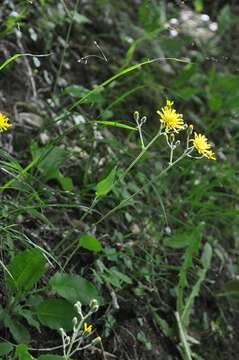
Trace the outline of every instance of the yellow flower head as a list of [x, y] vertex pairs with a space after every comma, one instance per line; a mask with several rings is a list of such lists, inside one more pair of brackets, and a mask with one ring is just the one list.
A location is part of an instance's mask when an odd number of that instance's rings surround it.
[[0, 111], [0, 132], [2, 132], [8, 130], [11, 126], [12, 128], [12, 124], [10, 123], [9, 122], [8, 116], [7, 118], [4, 114], [3, 115]]
[[90, 334], [92, 331], [93, 326], [90, 324], [89, 326], [85, 321], [84, 326], [84, 332]]
[[175, 102], [167, 100], [166, 104], [167, 105], [162, 108], [161, 107], [161, 112], [159, 109], [156, 113], [160, 115], [160, 120], [165, 126], [167, 132], [172, 131], [177, 133], [181, 130], [185, 128], [184, 127], [183, 115], [176, 112], [176, 110], [172, 108], [172, 107], [174, 103]]
[[200, 154], [205, 157], [209, 159], [216, 160], [216, 158], [215, 154], [211, 149], [211, 144], [208, 143], [208, 139], [203, 135], [201, 134], [197, 134], [195, 131], [194, 135], [194, 139], [190, 140], [193, 142], [193, 145], [199, 153]]

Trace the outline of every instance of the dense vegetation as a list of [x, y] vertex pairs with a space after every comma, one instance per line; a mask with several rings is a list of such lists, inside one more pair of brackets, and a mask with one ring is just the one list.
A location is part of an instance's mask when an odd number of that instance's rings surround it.
[[0, 219], [1, 234], [0, 337], [0, 359], [38, 360], [103, 359], [156, 360], [184, 359], [213, 360], [236, 359], [238, 355], [238, 304], [239, 294], [238, 265], [239, 185], [238, 174], [239, 54], [238, 50], [239, 5], [235, 2], [196, 0], [192, 1], [40, 0], [3, 0], [0, 6], [0, 143], [1, 196]]

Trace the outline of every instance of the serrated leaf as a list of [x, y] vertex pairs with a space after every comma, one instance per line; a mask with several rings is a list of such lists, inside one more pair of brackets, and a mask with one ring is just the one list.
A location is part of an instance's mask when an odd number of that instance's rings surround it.
[[97, 197], [101, 197], [106, 195], [111, 191], [114, 181], [116, 173], [116, 167], [114, 167], [111, 171], [108, 176], [99, 182], [96, 187], [96, 195]]
[[67, 331], [72, 330], [73, 327], [72, 320], [77, 314], [77, 313], [73, 305], [67, 301], [63, 299], [51, 299], [43, 301], [37, 308], [36, 313], [38, 318], [42, 325], [44, 325], [52, 329], [56, 329], [63, 328]]
[[74, 304], [79, 301], [83, 304], [89, 304], [92, 299], [96, 299], [99, 300], [99, 295], [98, 291], [94, 285], [90, 282], [82, 277], [76, 274], [72, 274], [62, 273], [58, 272], [50, 279], [49, 284], [56, 293], [64, 298]]
[[102, 249], [101, 243], [95, 237], [91, 235], [86, 234], [82, 236], [81, 236], [79, 240], [79, 245], [84, 248], [90, 251], [97, 252], [101, 251]]
[[8, 267], [9, 273], [10, 271], [12, 278], [7, 274], [6, 282], [8, 287], [14, 290], [25, 292], [31, 289], [35, 285], [45, 272], [45, 268], [46, 260], [42, 252], [38, 249], [33, 249], [29, 250], [26, 250], [20, 253], [13, 258]]

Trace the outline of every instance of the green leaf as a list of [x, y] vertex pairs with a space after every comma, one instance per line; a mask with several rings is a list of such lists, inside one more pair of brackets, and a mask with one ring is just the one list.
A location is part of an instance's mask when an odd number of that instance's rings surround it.
[[119, 271], [116, 268], [112, 267], [108, 270], [112, 273], [111, 274], [115, 275], [118, 279], [123, 281], [124, 282], [128, 284], [132, 284], [132, 282], [131, 278]]
[[91, 20], [87, 17], [84, 15], [80, 14], [76, 12], [75, 11], [73, 15], [73, 19], [77, 24], [81, 25], [82, 24], [88, 23], [91, 23]]
[[177, 288], [177, 309], [180, 315], [181, 315], [182, 312], [184, 308], [184, 291], [187, 286], [188, 288], [188, 283], [187, 278], [189, 270], [193, 265], [193, 257], [197, 255], [199, 251], [201, 239], [202, 237], [202, 228], [200, 225], [199, 227], [193, 230], [193, 229], [189, 232], [184, 234], [188, 242], [188, 245], [185, 251], [183, 258], [183, 262], [180, 268], [179, 276], [179, 280]]
[[81, 98], [85, 98], [83, 102], [85, 103], [98, 104], [102, 104], [104, 100], [104, 98], [101, 93], [103, 89], [104, 88], [99, 88], [95, 91], [93, 92], [86, 88], [82, 86], [78, 85], [72, 85], [65, 88], [64, 93], [68, 94], [73, 97]]
[[21, 323], [16, 320], [11, 318], [7, 313], [4, 319], [4, 323], [5, 327], [7, 327], [11, 333], [13, 337], [19, 344], [24, 343], [29, 343], [31, 339], [30, 335], [27, 329]]
[[221, 10], [218, 16], [218, 24], [219, 32], [222, 34], [229, 30], [230, 30], [231, 27], [233, 23], [236, 19], [233, 15], [231, 11], [231, 9], [229, 5], [225, 5]]
[[17, 291], [25, 292], [31, 289], [35, 285], [45, 272], [45, 268], [46, 260], [42, 252], [38, 249], [27, 250], [22, 252], [14, 257], [10, 263], [8, 269], [12, 276], [7, 275], [7, 279], [6, 282], [8, 287], [14, 290], [19, 290]]
[[95, 237], [91, 235], [86, 234], [82, 236], [81, 236], [79, 240], [79, 245], [84, 248], [90, 251], [96, 252], [100, 252], [102, 250], [101, 243]]
[[56, 355], [47, 354], [45, 355], [41, 355], [40, 358], [39, 356], [37, 360], [64, 360], [64, 358], [60, 356]]
[[185, 304], [182, 314], [181, 318], [184, 325], [186, 327], [189, 325], [190, 321], [190, 317], [193, 307], [195, 299], [199, 294], [202, 282], [203, 282], [206, 276], [206, 274], [209, 268], [211, 263], [212, 253], [211, 245], [207, 242], [204, 246], [203, 253], [201, 259], [201, 261], [204, 267], [198, 271], [198, 279], [194, 286], [193, 286], [192, 290], [190, 294], [187, 298]]
[[98, 291], [93, 284], [82, 277], [76, 274], [72, 274], [62, 273], [58, 272], [50, 279], [49, 284], [54, 291], [59, 295], [63, 297], [69, 301], [74, 304], [78, 301], [84, 304], [89, 304], [92, 299], [96, 299], [99, 300], [99, 295]]
[[189, 231], [191, 232], [187, 232], [177, 233], [174, 235], [170, 237], [165, 239], [164, 244], [165, 245], [169, 247], [176, 248], [182, 248], [186, 247], [195, 241], [195, 236], [198, 236], [197, 232], [193, 231]]
[[120, 128], [123, 128], [129, 130], [137, 131], [137, 128], [126, 125], [121, 123], [117, 121], [98, 121], [95, 123], [107, 126], [112, 126]]
[[212, 253], [212, 248], [210, 244], [208, 243], [206, 243], [204, 247], [201, 259], [202, 264], [205, 269], [209, 269], [211, 263]]
[[218, 295], [221, 296], [225, 296], [230, 297], [230, 298], [235, 300], [239, 300], [239, 280], [232, 280], [228, 282], [227, 282], [224, 287], [222, 292]]
[[196, 12], [200, 12], [202, 11], [204, 6], [203, 4], [203, 0], [193, 0], [193, 2]]
[[111, 191], [114, 181], [116, 173], [116, 167], [114, 167], [111, 171], [108, 176], [99, 182], [96, 187], [96, 195], [97, 197], [101, 197], [106, 195]]
[[19, 360], [34, 360], [35, 358], [34, 359], [28, 351], [28, 347], [26, 345], [22, 344], [21, 344], [16, 347], [16, 355], [17, 355]]
[[5, 355], [7, 354], [13, 350], [13, 346], [10, 343], [6, 342], [0, 342], [0, 356]]
[[50, 299], [44, 301], [38, 306], [36, 310], [37, 316], [40, 322], [44, 325], [52, 329], [56, 329], [63, 328], [67, 331], [72, 330], [73, 327], [72, 320], [77, 314], [76, 310], [75, 310], [74, 306], [67, 301], [63, 299]]
[[40, 325], [38, 321], [34, 318], [34, 314], [30, 310], [26, 309], [21, 309], [21, 312], [18, 314], [25, 318], [29, 325], [34, 327], [38, 329], [39, 333], [41, 332], [40, 329]]
[[63, 164], [67, 157], [68, 153], [65, 149], [58, 147], [47, 146], [42, 148], [38, 147], [37, 143], [34, 140], [31, 145], [31, 152], [33, 160], [37, 161], [37, 167], [41, 172], [45, 179], [45, 181], [54, 180], [58, 181], [62, 188], [66, 191], [73, 191], [73, 186], [72, 180], [70, 177], [66, 177], [60, 172], [59, 167]]
[[12, 62], [16, 60], [18, 58], [24, 55], [20, 54], [16, 54], [6, 60], [1, 64], [0, 65], [0, 71], [2, 70]]

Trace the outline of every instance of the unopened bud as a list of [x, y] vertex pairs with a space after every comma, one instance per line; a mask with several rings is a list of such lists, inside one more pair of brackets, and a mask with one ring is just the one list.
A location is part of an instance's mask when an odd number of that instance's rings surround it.
[[133, 117], [134, 115], [134, 120], [137, 122], [139, 119], [139, 112], [138, 111], [134, 111]]
[[193, 126], [191, 123], [188, 128], [188, 134], [191, 135], [193, 131]]
[[76, 325], [77, 325], [78, 321], [77, 317], [74, 317], [72, 321], [73, 323], [74, 328]]
[[81, 303], [80, 301], [77, 301], [74, 305], [79, 315], [82, 316]]
[[179, 144], [180, 146], [180, 140], [177, 140], [175, 144], [175, 146], [176, 148]]
[[97, 299], [92, 299], [90, 303], [90, 307], [93, 312], [97, 312], [99, 308], [99, 305]]
[[102, 340], [100, 336], [96, 337], [95, 339], [93, 339], [91, 344], [94, 345], [95, 345], [101, 342], [101, 340]]
[[175, 138], [175, 136], [172, 132], [170, 135], [170, 142], [174, 142]]
[[59, 328], [59, 330], [61, 334], [62, 337], [66, 337], [67, 336], [63, 328]]
[[71, 339], [68, 335], [65, 339], [65, 345], [69, 345], [71, 341]]

